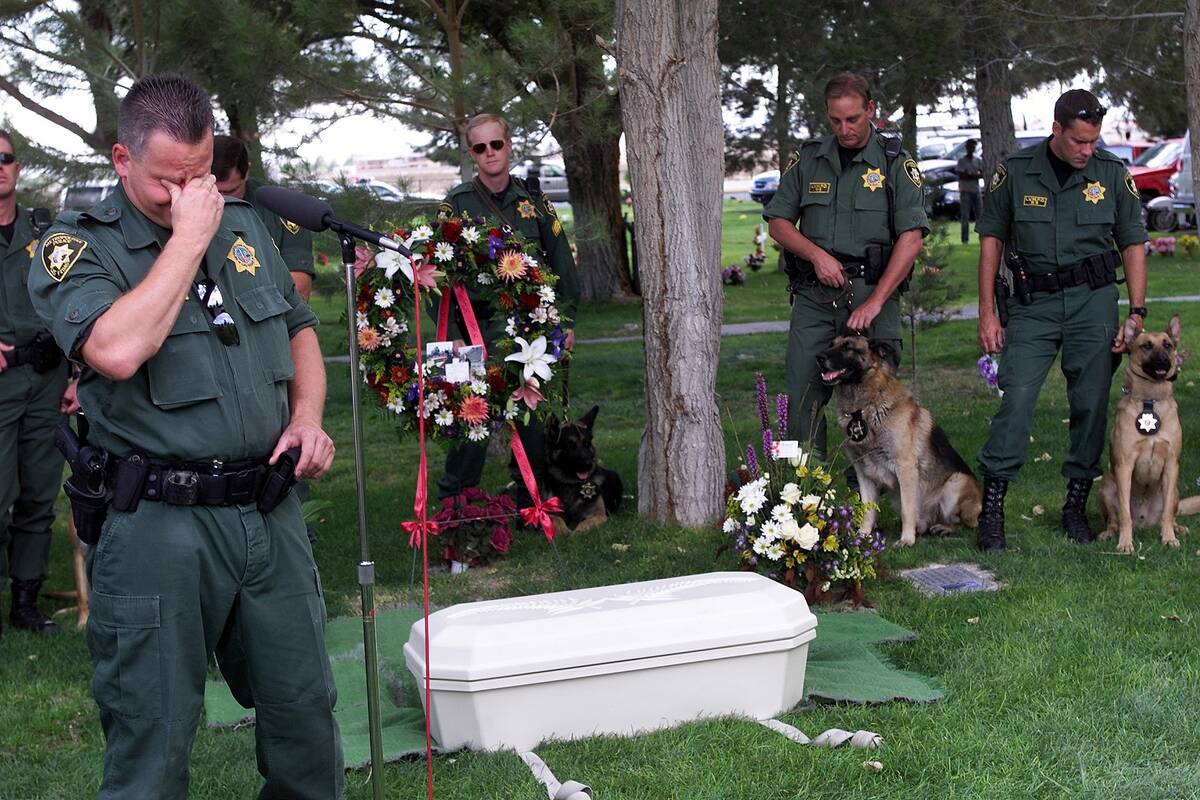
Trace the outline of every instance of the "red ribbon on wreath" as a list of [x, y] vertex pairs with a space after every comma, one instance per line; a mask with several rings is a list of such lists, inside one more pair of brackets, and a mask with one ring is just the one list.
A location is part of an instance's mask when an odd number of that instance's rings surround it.
[[533, 472], [515, 423], [510, 422], [511, 434], [511, 449], [527, 491], [533, 502], [532, 506], [521, 509], [521, 517], [524, 523], [531, 527], [540, 527], [548, 540], [554, 540], [556, 532], [549, 517], [550, 513], [561, 513], [563, 509], [557, 497], [550, 497], [545, 503], [541, 499]]
[[465, 287], [461, 283], [451, 282], [449, 291], [443, 293], [439, 309], [437, 334], [440, 341], [444, 341], [448, 333], [449, 315], [454, 299], [457, 299], [464, 322], [467, 328], [468, 338], [471, 344], [483, 347], [483, 359], [487, 359], [487, 352], [480, 328], [474, 313], [470, 299]]

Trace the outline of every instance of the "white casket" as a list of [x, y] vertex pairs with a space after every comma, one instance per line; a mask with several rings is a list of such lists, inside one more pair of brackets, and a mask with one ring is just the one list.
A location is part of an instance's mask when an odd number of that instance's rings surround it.
[[[434, 613], [429, 618], [433, 736], [444, 749], [533, 749], [541, 740], [578, 738], [598, 734], [632, 735], [710, 716], [737, 715], [764, 720], [790, 709], [802, 699], [808, 643], [816, 636], [816, 621], [801, 594], [753, 572], [723, 572], [457, 605]], [[413, 625], [405, 649], [406, 663], [418, 682], [424, 703], [424, 627], [421, 620]]]

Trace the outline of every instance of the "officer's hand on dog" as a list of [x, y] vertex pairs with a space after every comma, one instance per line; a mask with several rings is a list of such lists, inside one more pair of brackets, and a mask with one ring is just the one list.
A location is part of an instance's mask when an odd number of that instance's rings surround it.
[[998, 317], [994, 313], [984, 313], [979, 316], [978, 331], [979, 344], [984, 352], [990, 354], [1000, 353], [1004, 346], [1004, 329], [1000, 324]]
[[161, 181], [170, 195], [171, 207], [172, 234], [206, 248], [218, 229], [224, 208], [224, 199], [215, 186], [215, 178], [211, 175], [191, 179], [181, 186], [165, 180]]
[[318, 424], [302, 419], [294, 419], [283, 432], [269, 460], [269, 464], [275, 464], [281, 453], [294, 447], [301, 447], [301, 456], [296, 466], [295, 473], [297, 479], [320, 478], [328, 472], [334, 458], [335, 448], [333, 441]]
[[853, 311], [847, 322], [847, 328], [853, 331], [866, 332], [874, 320], [882, 310], [881, 304], [869, 297], [864, 303]]
[[1135, 314], [1131, 314], [1123, 325], [1119, 327], [1116, 335], [1114, 338], [1111, 350], [1114, 353], [1124, 353], [1141, 332], [1144, 324], [1141, 317]]
[[818, 281], [824, 285], [834, 287], [840, 287], [845, 284], [846, 278], [840, 262], [824, 251], [820, 251], [812, 262]]

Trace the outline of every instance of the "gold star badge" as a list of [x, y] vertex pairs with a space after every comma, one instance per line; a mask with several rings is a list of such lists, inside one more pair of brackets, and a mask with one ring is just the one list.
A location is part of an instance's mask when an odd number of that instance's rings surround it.
[[299, 234], [300, 227], [298, 224], [287, 219], [281, 218], [281, 222], [284, 228], [290, 233], [294, 235]]
[[516, 210], [522, 219], [532, 219], [536, 218], [537, 214], [535, 206], [527, 199], [522, 199], [517, 203]]
[[255, 253], [255, 248], [248, 245], [239, 235], [228, 253], [227, 258], [234, 263], [237, 272], [249, 272], [253, 277], [256, 270], [260, 265]]
[[1106, 189], [1098, 180], [1087, 184], [1083, 190], [1083, 194], [1085, 201], [1094, 204], [1098, 204], [1104, 199]]
[[885, 177], [879, 168], [868, 168], [866, 172], [862, 175], [863, 186], [872, 192], [883, 188]]

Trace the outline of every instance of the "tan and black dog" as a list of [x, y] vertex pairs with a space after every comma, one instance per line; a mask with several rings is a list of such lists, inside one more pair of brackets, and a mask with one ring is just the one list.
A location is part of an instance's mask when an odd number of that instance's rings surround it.
[[[975, 529], [981, 509], [981, 488], [969, 466], [952, 446], [943, 430], [934, 423], [929, 412], [918, 405], [909, 390], [896, 378], [887, 357], [890, 346], [858, 336], [837, 336], [830, 347], [817, 356], [823, 383], [835, 388], [839, 425], [845, 433], [844, 447], [854, 467], [863, 501], [878, 503], [881, 490], [898, 490], [902, 525], [900, 545], [914, 545], [916, 533], [946, 534], [961, 524]], [[875, 527], [876, 511], [866, 514], [861, 527], [866, 531]]]
[[1176, 314], [1171, 319], [1165, 332], [1137, 332], [1135, 323], [1126, 322], [1125, 339], [1131, 341], [1122, 397], [1117, 407], [1110, 438], [1110, 467], [1103, 479], [1100, 492], [1100, 509], [1106, 528], [1098, 537], [1104, 540], [1118, 533], [1117, 550], [1127, 553], [1133, 553], [1133, 529], [1159, 525], [1161, 542], [1170, 547], [1179, 547], [1176, 531], [1186, 533], [1187, 529], [1176, 523], [1176, 516], [1200, 513], [1200, 497], [1180, 498], [1177, 484], [1183, 435], [1173, 389], [1179, 366], [1180, 319]]

